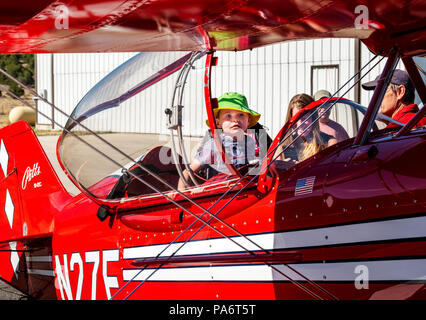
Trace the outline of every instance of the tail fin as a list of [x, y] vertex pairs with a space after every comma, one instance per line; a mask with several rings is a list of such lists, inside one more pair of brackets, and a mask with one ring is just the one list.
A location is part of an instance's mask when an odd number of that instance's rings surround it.
[[56, 215], [71, 197], [61, 183], [31, 127], [25, 121], [19, 121], [0, 130], [0, 278], [27, 294], [33, 295], [31, 276], [31, 261], [39, 261], [44, 259], [33, 259], [34, 256], [44, 257], [47, 263], [45, 273], [49, 274], [49, 251], [51, 253], [51, 239]]

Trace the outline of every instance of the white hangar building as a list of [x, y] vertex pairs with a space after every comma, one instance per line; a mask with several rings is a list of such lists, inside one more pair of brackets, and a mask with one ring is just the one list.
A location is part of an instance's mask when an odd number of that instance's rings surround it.
[[[317, 39], [299, 41], [285, 42], [256, 49], [239, 52], [216, 52], [219, 61], [212, 76], [212, 86], [213, 96], [217, 97], [228, 91], [237, 91], [245, 94], [251, 107], [262, 114], [261, 123], [268, 127], [272, 138], [283, 125], [289, 101], [295, 94], [302, 93], [313, 94], [320, 89], [325, 89], [333, 93], [344, 84], [364, 65], [374, 56], [358, 39]], [[37, 92], [69, 115], [88, 91], [107, 74], [136, 53], [83, 53], [79, 54], [36, 54], [36, 86]], [[129, 110], [129, 114], [123, 117], [117, 127], [111, 128], [104, 124], [93, 124], [96, 130], [166, 134], [166, 116], [163, 111], [170, 103], [172, 97], [158, 91], [151, 99], [162, 99], [165, 108], [150, 110], [150, 104], [146, 103], [144, 114], [135, 120], [135, 110]], [[189, 105], [185, 105], [185, 111], [191, 114], [190, 122], [184, 124], [190, 136], [202, 136], [206, 129], [205, 121], [206, 117], [202, 80], [185, 87], [185, 95]], [[37, 101], [37, 108], [52, 119], [37, 115], [37, 126], [52, 129], [61, 129], [55, 122], [64, 125], [68, 118], [42, 101]], [[358, 84], [348, 91], [345, 97], [367, 107], [372, 94], [363, 90]], [[380, 73], [386, 61], [384, 58], [361, 82], [371, 81]], [[350, 81], [339, 93], [346, 92], [355, 81]], [[272, 109], [282, 115], [281, 119], [271, 117]], [[404, 68], [401, 62], [398, 67]]]

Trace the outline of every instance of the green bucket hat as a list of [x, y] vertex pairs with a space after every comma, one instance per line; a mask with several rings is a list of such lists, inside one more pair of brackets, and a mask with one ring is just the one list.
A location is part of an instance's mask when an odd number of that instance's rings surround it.
[[[250, 119], [249, 121], [248, 128], [252, 127], [257, 123], [261, 115], [258, 113], [250, 109], [248, 106], [247, 100], [245, 96], [239, 93], [233, 92], [224, 93], [224, 94], [218, 98], [218, 108], [213, 109], [214, 117], [217, 118], [220, 110], [226, 109], [230, 109], [244, 112], [250, 115]], [[207, 125], [209, 126], [208, 120], [206, 120]]]

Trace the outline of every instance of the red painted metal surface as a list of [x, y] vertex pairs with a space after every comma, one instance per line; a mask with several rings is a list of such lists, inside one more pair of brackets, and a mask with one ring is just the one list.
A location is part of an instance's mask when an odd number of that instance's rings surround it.
[[[53, 297], [47, 293], [56, 289], [57, 298], [102, 299], [124, 299], [135, 289], [128, 299], [175, 299], [177, 289], [181, 299], [312, 299], [330, 299], [330, 294], [340, 299], [411, 298], [424, 298], [421, 282], [371, 280], [368, 289], [357, 289], [355, 285], [356, 274], [350, 269], [350, 278], [333, 280], [334, 272], [326, 272], [318, 279], [300, 269], [313, 283], [304, 280], [287, 270], [294, 282], [269, 270], [267, 264], [272, 264], [284, 272], [288, 262], [290, 268], [317, 266], [380, 264], [388, 261], [422, 263], [426, 246], [424, 237], [409, 232], [403, 239], [396, 235], [387, 241], [373, 238], [384, 232], [381, 228], [389, 222], [404, 229], [404, 223], [423, 219], [426, 187], [420, 165], [401, 166], [412, 158], [411, 153], [424, 157], [424, 141], [422, 132], [416, 137], [404, 137], [381, 143], [372, 143], [379, 149], [375, 161], [367, 164], [365, 160], [356, 160], [357, 149], [345, 149], [346, 144], [325, 150], [315, 160], [303, 162], [296, 171], [279, 173], [269, 193], [263, 193], [253, 189], [234, 202], [240, 211], [234, 208], [220, 216], [229, 227], [216, 220], [209, 221], [212, 227], [204, 227], [198, 222], [183, 232], [190, 222], [171, 219], [174, 209], [166, 203], [149, 206], [139, 212], [125, 213], [100, 223], [96, 215], [98, 206], [82, 194], [73, 198], [67, 197], [52, 170], [41, 157], [37, 156], [41, 174], [32, 180], [31, 188], [17, 193], [10, 191], [12, 197], [22, 196], [22, 207], [28, 210], [31, 203], [31, 218], [17, 210], [11, 235], [2, 231], [7, 240], [16, 239], [19, 248], [37, 247], [33, 241], [51, 241], [50, 264], [35, 260], [28, 269], [34, 272], [43, 268], [56, 276], [34, 276], [34, 288], [40, 288], [35, 279], [46, 279], [45, 297]], [[145, 261], [155, 262], [155, 256], [169, 245], [180, 245], [186, 240], [191, 240], [183, 252], [177, 251], [176, 260], [158, 270], [158, 277], [146, 282], [137, 290], [143, 279], [129, 281], [136, 273], [126, 274], [142, 268], [133, 265], [144, 252], [150, 252]], [[2, 129], [2, 138], [7, 148], [10, 142], [9, 136], [26, 139], [29, 151], [40, 154], [40, 148], [29, 128], [23, 122]], [[312, 195], [294, 197], [294, 183], [299, 177], [316, 175], [318, 179]], [[21, 167], [32, 166], [33, 159], [23, 150], [14, 150], [8, 171], [15, 168], [18, 173], [17, 182], [22, 182]], [[11, 284], [28, 291], [27, 283], [21, 283], [23, 278], [14, 276], [10, 265], [6, 263], [2, 265], [2, 276], [9, 274]], [[371, 223], [378, 232], [365, 234], [370, 240], [342, 231], [353, 226], [360, 232]], [[155, 224], [157, 229], [144, 228], [146, 221], [152, 214], [165, 216]], [[217, 230], [239, 241], [248, 251], [230, 245]], [[41, 191], [33, 186], [42, 178], [42, 187], [54, 189], [43, 198]], [[224, 268], [235, 268], [234, 277], [224, 282]], [[187, 277], [178, 281], [168, 278], [170, 271], [177, 276], [184, 271]], [[253, 239], [259, 248], [244, 240], [233, 229]], [[141, 221], [141, 228], [127, 220], [129, 216]], [[248, 264], [257, 271], [244, 278]], [[204, 199], [203, 206], [210, 206], [215, 197]], [[297, 235], [299, 248], [291, 242], [291, 235]], [[27, 224], [27, 237], [22, 232], [23, 219]], [[286, 260], [296, 251], [298, 260]], [[0, 252], [7, 262], [10, 251]], [[321, 237], [315, 238], [317, 230], [324, 230]], [[257, 259], [247, 261], [252, 251]], [[2, 227], [9, 225], [2, 215]], [[271, 280], [259, 281], [259, 274]], [[266, 252], [272, 249], [271, 260]], [[166, 254], [160, 262], [169, 260]], [[200, 262], [208, 265], [201, 269]], [[338, 242], [337, 233], [342, 233]], [[216, 210], [224, 204], [218, 203]], [[190, 255], [198, 251], [201, 255]]]
[[232, 1], [228, 0], [188, 1], [183, 4], [168, 0], [145, 1], [131, 0], [110, 1], [98, 0], [67, 0], [62, 2], [42, 1], [35, 4], [30, 1], [21, 1], [16, 4], [5, 3], [1, 5], [0, 52], [5, 53], [139, 51], [198, 50], [212, 49], [223, 50], [244, 50], [286, 40], [334, 37], [349, 37], [362, 39], [371, 50], [377, 53], [386, 53], [393, 45], [402, 48], [402, 53], [407, 54], [421, 53], [424, 47], [424, 37], [420, 37], [425, 27], [424, 16], [425, 4], [421, 1], [400, 1], [396, 2], [380, 1], [321, 1], [317, 0], [303, 1]]
[[[25, 122], [18, 122], [0, 130], [0, 204], [5, 210], [0, 216], [0, 276], [15, 287], [37, 298], [80, 299], [406, 299], [425, 299], [424, 272], [426, 245], [426, 214], [425, 131], [421, 129], [397, 136], [387, 129], [373, 135], [362, 145], [354, 145], [353, 138], [335, 145], [285, 171], [266, 170], [252, 186], [241, 185], [222, 199], [216, 200], [233, 185], [226, 181], [217, 189], [208, 187], [200, 192], [188, 193], [197, 205], [179, 197], [175, 198], [190, 214], [160, 197], [141, 197], [128, 202], [119, 200], [112, 215], [102, 222], [97, 217], [98, 205], [83, 193], [72, 198], [64, 189], [30, 127]], [[56, 9], [57, 4], [49, 1], [25, 6], [18, 12], [14, 4], [0, 5], [6, 18], [0, 32], [0, 52], [55, 52], [140, 50], [247, 49], [279, 41], [309, 37], [348, 36], [362, 38], [373, 51], [387, 50], [395, 44], [401, 54], [425, 52], [424, 38], [417, 36], [424, 26], [423, 3], [419, 1], [399, 2], [366, 2], [370, 12], [369, 30], [354, 29], [356, 1], [310, 1], [302, 3], [290, 1], [284, 5], [277, 1], [192, 1], [178, 4], [172, 1], [94, 1], [65, 1], [69, 14], [68, 28], [51, 27], [65, 22]], [[295, 195], [296, 185], [306, 177], [316, 177], [310, 194]], [[210, 82], [211, 58], [209, 54], [206, 65], [204, 86], [207, 107], [211, 108]], [[291, 119], [280, 132], [271, 147], [275, 147], [291, 125], [302, 115], [303, 111]], [[104, 180], [96, 186], [108, 192], [115, 180]], [[162, 263], [160, 268], [143, 268], [145, 262]], [[263, 164], [264, 170], [271, 160], [269, 156]], [[371, 106], [367, 117], [375, 110]]]

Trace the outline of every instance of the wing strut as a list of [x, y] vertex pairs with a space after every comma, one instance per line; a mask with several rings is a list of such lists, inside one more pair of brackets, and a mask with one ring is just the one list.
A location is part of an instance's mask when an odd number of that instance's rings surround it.
[[[189, 174], [189, 178], [195, 186], [199, 185], [192, 170], [189, 165], [187, 154], [184, 146], [182, 142], [183, 141], [182, 132], [182, 110], [184, 106], [182, 104], [183, 92], [189, 72], [191, 69], [194, 62], [206, 54], [206, 52], [197, 52], [192, 54], [191, 58], [187, 61], [182, 69], [176, 82], [175, 88], [172, 99], [172, 104], [170, 108], [166, 109], [166, 113], [168, 116], [168, 129], [170, 129], [172, 148], [172, 153], [178, 174], [186, 186], [189, 187], [189, 183], [183, 174], [181, 166], [179, 162], [176, 148], [174, 130], [176, 130], [180, 150], [186, 170]], [[177, 99], [175, 104], [175, 98]]]

